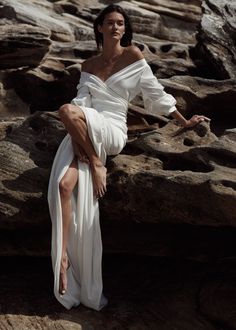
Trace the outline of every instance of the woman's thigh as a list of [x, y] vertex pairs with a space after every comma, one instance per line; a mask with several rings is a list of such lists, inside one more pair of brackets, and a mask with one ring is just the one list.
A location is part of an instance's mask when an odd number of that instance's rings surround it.
[[108, 122], [106, 129], [105, 144], [105, 148], [107, 155], [116, 155], [120, 153], [124, 147], [126, 143], [127, 137], [120, 129], [113, 125]]

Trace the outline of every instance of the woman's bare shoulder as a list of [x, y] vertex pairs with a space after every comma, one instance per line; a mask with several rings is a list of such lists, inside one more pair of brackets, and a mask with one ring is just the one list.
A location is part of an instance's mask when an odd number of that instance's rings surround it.
[[139, 60], [144, 58], [144, 57], [141, 51], [137, 46], [133, 45], [126, 47], [125, 52], [126, 50], [126, 55], [130, 60], [135, 61]]
[[95, 56], [94, 56], [90, 58], [85, 60], [81, 65], [81, 71], [90, 72], [91, 74], [94, 68], [94, 66], [96, 66], [99, 60], [100, 56], [101, 55], [97, 55]]

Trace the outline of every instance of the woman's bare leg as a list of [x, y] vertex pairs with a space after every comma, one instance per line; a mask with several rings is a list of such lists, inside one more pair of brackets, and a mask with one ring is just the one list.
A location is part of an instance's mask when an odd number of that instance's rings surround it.
[[97, 155], [95, 151], [92, 143], [89, 137], [87, 128], [86, 119], [82, 110], [77, 106], [69, 104], [64, 104], [59, 110], [59, 114], [61, 119], [64, 124], [66, 129], [71, 136], [73, 141], [82, 147], [88, 157], [92, 173], [93, 179], [94, 190], [96, 197], [102, 197], [106, 190], [106, 169]]
[[71, 218], [71, 196], [74, 188], [78, 180], [78, 175], [77, 160], [78, 159], [74, 158], [69, 168], [61, 180], [59, 184], [60, 195], [62, 212], [62, 253], [60, 269], [59, 292], [62, 295], [66, 293], [67, 287], [67, 277], [66, 273], [69, 266], [68, 258], [67, 253], [67, 245], [68, 241], [69, 229]]

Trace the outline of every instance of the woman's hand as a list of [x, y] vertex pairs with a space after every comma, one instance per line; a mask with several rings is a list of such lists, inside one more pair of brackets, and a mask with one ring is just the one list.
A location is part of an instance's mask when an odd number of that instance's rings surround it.
[[207, 117], [202, 115], [195, 115], [190, 118], [192, 119], [186, 120], [186, 121], [184, 125], [183, 126], [188, 128], [193, 127], [199, 123], [205, 121], [209, 122], [210, 120], [211, 119]]
[[196, 115], [192, 116], [190, 120], [186, 120], [184, 116], [179, 112], [176, 109], [175, 111], [171, 113], [171, 116], [177, 120], [182, 126], [188, 128], [193, 127], [199, 123], [205, 121], [209, 122], [210, 120], [211, 119], [202, 115]]
[[72, 144], [75, 156], [82, 162], [84, 162], [88, 164], [90, 163], [88, 158], [87, 155], [82, 147], [74, 141], [72, 139]]

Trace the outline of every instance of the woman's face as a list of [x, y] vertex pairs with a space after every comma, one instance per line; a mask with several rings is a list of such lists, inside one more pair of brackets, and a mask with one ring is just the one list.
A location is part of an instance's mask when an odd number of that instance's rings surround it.
[[102, 25], [98, 27], [99, 32], [103, 34], [103, 39], [107, 38], [111, 39], [110, 38], [118, 39], [120, 40], [123, 36], [125, 32], [125, 21], [123, 15], [117, 12], [113, 12], [106, 15]]

